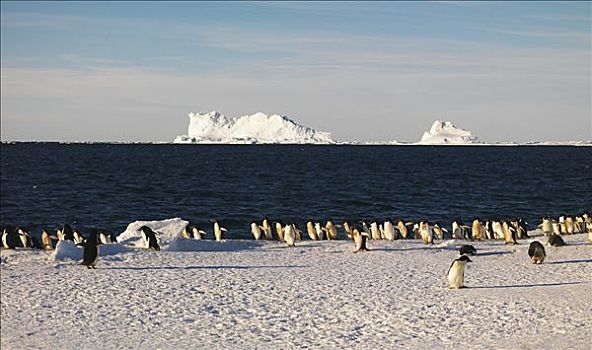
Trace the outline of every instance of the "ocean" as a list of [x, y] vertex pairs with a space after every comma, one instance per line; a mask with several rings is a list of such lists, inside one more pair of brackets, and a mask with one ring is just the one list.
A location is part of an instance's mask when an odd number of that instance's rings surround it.
[[211, 237], [211, 219], [217, 219], [229, 230], [228, 238], [250, 238], [250, 222], [267, 216], [273, 221], [294, 222], [303, 227], [307, 219], [357, 222], [362, 219], [402, 218], [408, 221], [426, 219], [439, 222], [449, 229], [452, 219], [459, 218], [468, 224], [474, 217], [489, 218], [524, 217], [532, 230], [539, 224], [542, 215], [574, 214], [592, 210], [592, 147], [532, 146], [485, 147], [481, 146], [400, 146], [300, 145], [211, 145], [18, 143], [0, 145], [1, 180], [0, 219], [2, 224], [21, 225], [38, 235], [41, 228], [51, 228], [68, 223], [85, 231], [95, 227], [119, 233], [135, 220], [158, 220], [179, 217], [204, 227]]

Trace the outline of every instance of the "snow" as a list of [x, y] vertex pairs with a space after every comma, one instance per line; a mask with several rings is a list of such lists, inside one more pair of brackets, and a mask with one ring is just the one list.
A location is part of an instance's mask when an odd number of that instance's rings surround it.
[[470, 131], [459, 128], [450, 121], [444, 121], [436, 120], [432, 125], [429, 131], [424, 132], [421, 139], [418, 144], [426, 144], [430, 145], [437, 144], [477, 144], [481, 143], [477, 137], [472, 135]]
[[[528, 241], [522, 240], [514, 247], [495, 241], [470, 242], [479, 252], [467, 266], [465, 283], [468, 289], [453, 290], [447, 289], [446, 272], [462, 240], [437, 242], [426, 246], [417, 240], [368, 242], [370, 252], [354, 254], [352, 241], [301, 241], [292, 248], [276, 241], [230, 240], [224, 242], [192, 241], [175, 236], [175, 228], [182, 223], [175, 219], [161, 225], [163, 241], [168, 239], [170, 250], [154, 251], [133, 248], [103, 257], [103, 249], [96, 271], [79, 266], [79, 261], [55, 259], [52, 252], [33, 250], [1, 250], [1, 330], [2, 348], [51, 348], [116, 349], [141, 348], [273, 349], [314, 348], [332, 349], [375, 348], [447, 349], [470, 348], [523, 349], [588, 349], [590, 342], [592, 291], [592, 246], [586, 243], [586, 234], [564, 236], [567, 247], [546, 247], [548, 257], [542, 265], [533, 265], [527, 255]], [[135, 222], [126, 229], [129, 242], [133, 242], [135, 226], [152, 222]], [[58, 248], [73, 258], [73, 247]], [[545, 237], [533, 237], [544, 243]]]
[[189, 113], [189, 123], [187, 135], [176, 136], [175, 143], [236, 143], [240, 144], [247, 143], [280, 143], [303, 144], [330, 144], [335, 143], [330, 133], [318, 131], [298, 124], [286, 116], [275, 115], [267, 115], [263, 113], [257, 113], [234, 118], [229, 118], [222, 114], [213, 111], [205, 114], [197, 113]]
[[118, 242], [125, 244], [130, 244], [137, 247], [146, 248], [145, 245], [142, 234], [139, 230], [142, 226], [147, 226], [157, 233], [157, 240], [162, 249], [166, 248], [169, 243], [174, 239], [181, 236], [183, 230], [189, 222], [180, 218], [174, 218], [170, 219], [157, 221], [135, 221], [129, 224], [124, 232], [117, 237]]

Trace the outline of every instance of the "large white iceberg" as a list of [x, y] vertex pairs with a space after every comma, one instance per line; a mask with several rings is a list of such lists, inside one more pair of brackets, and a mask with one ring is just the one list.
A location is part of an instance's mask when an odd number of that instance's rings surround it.
[[479, 144], [483, 143], [477, 137], [472, 135], [470, 131], [459, 128], [449, 121], [442, 121], [436, 120], [432, 125], [429, 131], [424, 132], [422, 137], [418, 144], [436, 145], [437, 144]]
[[190, 120], [187, 135], [176, 136], [175, 143], [279, 143], [302, 144], [326, 144], [335, 143], [330, 133], [318, 131], [298, 124], [286, 116], [275, 115], [268, 115], [260, 113], [233, 118], [229, 118], [222, 114], [214, 111], [205, 114], [197, 113], [188, 113]]

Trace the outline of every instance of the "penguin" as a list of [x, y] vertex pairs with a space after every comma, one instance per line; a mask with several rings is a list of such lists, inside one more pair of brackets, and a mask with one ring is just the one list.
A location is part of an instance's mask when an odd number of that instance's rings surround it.
[[200, 230], [197, 226], [193, 225], [191, 228], [191, 230], [189, 233], [191, 238], [195, 240], [201, 240], [205, 238], [206, 232], [202, 230]]
[[221, 226], [220, 224], [216, 219], [213, 224], [213, 230], [216, 242], [217, 241], [221, 241], [223, 238], [224, 232], [227, 232], [227, 229], [222, 227]]
[[469, 227], [463, 224], [463, 222], [459, 219], [457, 219], [452, 222], [452, 228], [453, 238], [456, 239], [469, 239], [468, 231]]
[[153, 249], [159, 251], [160, 247], [157, 240], [156, 233], [156, 232], [151, 229], [151, 228], [147, 226], [143, 226], [139, 229], [143, 235], [144, 241], [146, 244], [146, 249]]
[[310, 219], [308, 219], [306, 224], [307, 232], [308, 235], [311, 240], [315, 241], [317, 240], [317, 236], [316, 231], [314, 226], [314, 222]]
[[56, 232], [56, 237], [57, 237], [59, 241], [64, 240], [63, 227], [61, 225], [57, 225]]
[[528, 238], [527, 222], [522, 218], [515, 218], [517, 219], [513, 219], [511, 223], [516, 230], [516, 234], [518, 239], [523, 239]]
[[192, 229], [193, 225], [191, 224], [187, 224], [181, 233], [181, 237], [188, 239], [192, 238], [191, 237], [191, 233], [190, 233]]
[[546, 256], [545, 250], [543, 245], [539, 242], [538, 241], [534, 241], [530, 243], [528, 253], [531, 259], [534, 264], [541, 264], [544, 260]]
[[380, 240], [381, 238], [380, 230], [379, 229], [378, 224], [375, 220], [371, 222], [370, 227], [371, 239], [374, 240]]
[[73, 231], [70, 225], [69, 224], [65, 224], [62, 230], [62, 239], [65, 240], [69, 240], [74, 241], [74, 238]]
[[477, 251], [475, 247], [471, 245], [462, 245], [460, 248], [460, 255], [470, 255], [472, 256], [477, 254]]
[[79, 246], [83, 246], [85, 242], [85, 239], [78, 229], [74, 229], [72, 235], [73, 233], [73, 240], [75, 244]]
[[302, 231], [299, 227], [298, 225], [293, 223], [292, 225], [294, 230], [295, 236], [295, 240], [297, 241], [301, 241], [302, 239]]
[[505, 244], [517, 244], [516, 235], [516, 231], [514, 227], [506, 220], [502, 222], [502, 228], [504, 236]]
[[424, 220], [419, 223], [419, 233], [422, 239], [425, 244], [433, 244], [433, 233], [427, 220]]
[[276, 232], [279, 241], [284, 241], [284, 226], [282, 222], [281, 221], [277, 221], [275, 224]]
[[338, 235], [337, 230], [331, 218], [326, 222], [325, 229], [327, 235], [327, 239], [332, 240], [338, 240]]
[[323, 240], [325, 235], [325, 231], [324, 230], [321, 226], [320, 222], [315, 222], [314, 228], [315, 227], [316, 234], [319, 240]]
[[585, 223], [588, 236], [588, 240], [592, 245], [592, 223]]
[[348, 221], [344, 221], [343, 226], [343, 228], [345, 232], [347, 238], [349, 239], [353, 239], [352, 232], [353, 234], [352, 228], [349, 222]]
[[561, 235], [562, 232], [561, 225], [559, 222], [553, 221], [552, 222], [552, 231], [551, 235]]
[[472, 229], [471, 231], [473, 240], [483, 240], [485, 237], [485, 229], [479, 218], [474, 218], [473, 222], [472, 223]]
[[57, 237], [53, 236], [50, 235], [48, 230], [46, 229], [42, 229], [41, 234], [41, 241], [43, 249], [48, 250], [52, 250], [56, 247], [55, 246], [54, 240], [57, 240]]
[[44, 249], [42, 245], [39, 241], [36, 236], [31, 236], [30, 238], [30, 242], [31, 246], [30, 247], [34, 249]]
[[575, 216], [575, 232], [578, 233], [583, 233], [586, 231], [584, 218], [583, 217], [581, 214], [579, 214]]
[[2, 246], [7, 249], [14, 249], [18, 246], [20, 245], [20, 238], [18, 234], [12, 226], [7, 226], [3, 228], [2, 237]]
[[262, 235], [261, 229], [257, 222], [253, 221], [252, 223], [251, 221], [251, 233], [253, 236], [255, 240], [260, 240]]
[[573, 219], [571, 216], [567, 216], [565, 219], [566, 233], [569, 234], [574, 234], [575, 232], [575, 224]]
[[96, 265], [98, 261], [99, 257], [99, 248], [97, 244], [97, 229], [92, 229], [89, 237], [85, 240], [84, 244], [82, 265], [86, 266], [89, 269], [96, 269]]
[[272, 229], [270, 221], [267, 216], [265, 216], [262, 221], [261, 229], [262, 229], [264, 236], [266, 240], [273, 240], [273, 236]]
[[17, 227], [16, 231], [19, 237], [20, 242], [20, 246], [24, 248], [30, 248], [32, 247], [31, 238], [28, 233], [25, 229], [21, 227]]
[[550, 217], [546, 216], [545, 215], [542, 219], [542, 223], [539, 226], [543, 232], [545, 236], [549, 236], [553, 231], [553, 221]]
[[491, 220], [487, 220], [485, 223], [484, 228], [485, 226], [485, 234], [487, 238], [488, 239], [492, 240], [495, 239], [495, 235], [492, 227], [493, 223]]
[[107, 230], [101, 229], [97, 229], [99, 240], [100, 243], [103, 244], [116, 243], [116, 240], [113, 240], [113, 234], [109, 233]]
[[383, 225], [384, 238], [387, 240], [392, 241], [396, 239], [396, 232], [394, 228], [394, 226], [390, 218], [386, 218]]
[[560, 234], [567, 234], [567, 228], [565, 220], [566, 219], [565, 215], [561, 215], [558, 219], [559, 226], [560, 228]]
[[552, 234], [554, 235], [549, 236], [548, 241], [548, 245], [551, 246], [559, 247], [560, 246], [565, 246], [566, 244], [560, 235]]
[[505, 235], [502, 222], [501, 222], [497, 220], [493, 220], [491, 225], [492, 227], [493, 235], [494, 239], [504, 239]]
[[447, 275], [449, 284], [449, 288], [454, 289], [464, 288], [464, 281], [465, 267], [467, 263], [473, 261], [466, 255], [462, 255], [455, 259], [452, 263], [448, 271]]
[[352, 231], [352, 237], [355, 245], [355, 249], [354, 253], [357, 253], [363, 251], [370, 251], [367, 247], [367, 240], [369, 236], [369, 234], [365, 232], [361, 232], [356, 228], [355, 227]]
[[403, 239], [407, 239], [408, 235], [408, 231], [407, 226], [403, 220], [399, 219], [396, 224], [397, 229], [400, 235]]
[[288, 224], [284, 227], [284, 231], [283, 236], [285, 240], [285, 241], [289, 247], [294, 247], [295, 245], [296, 234], [295, 233], [295, 228], [293, 224]]
[[418, 223], [414, 223], [412, 227], [413, 236], [414, 239], [418, 239], [422, 237], [421, 236], [419, 232], [420, 228], [420, 224]]
[[444, 237], [444, 232], [448, 232], [447, 230], [441, 227], [439, 223], [434, 223], [434, 224], [432, 227], [433, 235], [438, 239], [442, 240]]

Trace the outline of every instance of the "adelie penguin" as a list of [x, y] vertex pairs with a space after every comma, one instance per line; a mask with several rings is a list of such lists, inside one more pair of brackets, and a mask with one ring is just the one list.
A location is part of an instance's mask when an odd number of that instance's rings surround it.
[[396, 239], [396, 232], [393, 224], [389, 217], [384, 222], [383, 226], [383, 230], [384, 236], [386, 240], [392, 241]]
[[552, 234], [548, 239], [548, 245], [557, 247], [561, 246], [565, 246], [566, 244], [560, 235]]
[[42, 229], [41, 234], [42, 247], [46, 250], [52, 250], [54, 249], [56, 244], [55, 241], [59, 239], [55, 236], [50, 235], [48, 230], [46, 229]]
[[363, 251], [370, 251], [367, 247], [367, 242], [369, 235], [369, 234], [365, 232], [361, 232], [356, 228], [355, 227], [352, 231], [352, 236], [355, 246], [354, 254]]
[[96, 269], [96, 265], [98, 261], [99, 255], [99, 249], [97, 243], [98, 240], [97, 235], [97, 229], [92, 229], [89, 237], [85, 240], [83, 252], [83, 259], [82, 264], [88, 268]]
[[544, 260], [546, 256], [546, 253], [544, 247], [541, 243], [537, 241], [533, 241], [529, 246], [528, 254], [534, 264], [541, 264]]
[[318, 237], [315, 230], [314, 223], [312, 219], [308, 219], [310, 220], [307, 220], [306, 225], [307, 233], [310, 239], [314, 241], [318, 240]]
[[258, 224], [258, 223], [254, 221], [252, 222], [251, 223], [251, 233], [253, 236], [255, 240], [260, 240], [262, 236], [262, 232], [261, 228]]
[[462, 245], [460, 248], [460, 255], [470, 255], [472, 256], [477, 254], [477, 251], [475, 247], [471, 245]]
[[263, 232], [264, 236], [266, 240], [273, 240], [272, 228], [271, 225], [270, 221], [267, 216], [263, 218], [261, 228]]
[[293, 247], [295, 246], [296, 234], [296, 229], [294, 225], [295, 224], [287, 224], [284, 229], [283, 236], [288, 246]]
[[146, 244], [146, 249], [149, 249], [160, 250], [160, 247], [157, 240], [156, 234], [150, 227], [146, 226], [141, 226], [140, 230], [143, 236], [145, 244]]
[[220, 241], [223, 239], [224, 233], [225, 232], [227, 232], [227, 229], [221, 226], [219, 222], [216, 219], [213, 224], [213, 230], [215, 238], [216, 241]]
[[462, 255], [453, 261], [448, 271], [447, 276], [449, 284], [449, 288], [454, 289], [464, 288], [464, 283], [465, 267], [468, 262], [472, 262], [468, 256]]
[[20, 245], [20, 238], [18, 234], [12, 226], [7, 226], [3, 228], [2, 237], [2, 246], [7, 249], [14, 249], [18, 246]]

